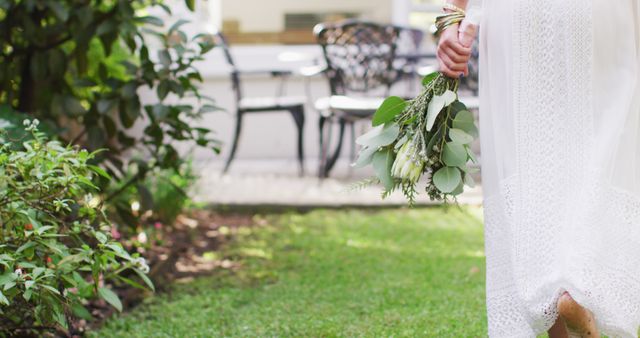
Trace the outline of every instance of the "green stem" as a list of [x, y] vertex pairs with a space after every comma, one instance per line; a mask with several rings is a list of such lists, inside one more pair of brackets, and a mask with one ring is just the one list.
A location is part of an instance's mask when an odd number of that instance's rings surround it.
[[[452, 120], [451, 116], [451, 112], [452, 104], [451, 104], [447, 107], [446, 112], [446, 114], [444, 123], [444, 127], [442, 137], [440, 148], [439, 161], [444, 165], [442, 161], [442, 159], [443, 149], [446, 142], [446, 140], [448, 133], [447, 129], [451, 129], [449, 127], [449, 120]], [[452, 91], [456, 93], [457, 96], [457, 92], [459, 85], [459, 81], [460, 80], [457, 79], [453, 80], [453, 86]], [[450, 89], [448, 85], [446, 89]]]

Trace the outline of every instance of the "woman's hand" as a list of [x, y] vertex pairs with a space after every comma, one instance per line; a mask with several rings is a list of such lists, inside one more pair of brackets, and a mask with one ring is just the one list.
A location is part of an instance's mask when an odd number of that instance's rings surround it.
[[437, 54], [440, 70], [445, 75], [454, 79], [464, 75], [464, 76], [468, 75], [468, 64], [471, 54], [471, 48], [463, 46], [460, 42], [458, 31], [459, 25], [456, 24], [449, 27], [441, 34], [437, 50]]

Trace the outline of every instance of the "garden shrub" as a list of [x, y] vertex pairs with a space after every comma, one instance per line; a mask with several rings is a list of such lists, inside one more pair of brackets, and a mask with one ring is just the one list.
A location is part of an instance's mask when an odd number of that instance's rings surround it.
[[[37, 130], [37, 119], [32, 122], [25, 121], [28, 137], [13, 140], [10, 135], [0, 130], [0, 236], [0, 335], [22, 333], [35, 329], [67, 332], [72, 317], [90, 319], [91, 315], [85, 306], [90, 299], [102, 298], [118, 310], [122, 310], [121, 302], [109, 285], [118, 281], [154, 289], [146, 274], [149, 268], [143, 258], [127, 253], [120, 244], [112, 240], [110, 232], [111, 226], [103, 211], [104, 207], [93, 183], [98, 176], [108, 179], [108, 173], [89, 162], [97, 155], [75, 146], [64, 146], [61, 142], [48, 140], [45, 135]], [[121, 276], [124, 271], [134, 272], [135, 280]]]

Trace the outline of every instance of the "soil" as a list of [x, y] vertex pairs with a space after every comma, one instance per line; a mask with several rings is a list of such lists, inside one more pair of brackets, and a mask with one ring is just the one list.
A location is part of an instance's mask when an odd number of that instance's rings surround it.
[[[194, 210], [185, 215], [180, 215], [173, 226], [161, 228], [156, 234], [155, 245], [143, 250], [139, 249], [147, 261], [150, 268], [149, 276], [156, 288], [156, 293], [169, 291], [168, 286], [175, 282], [185, 282], [197, 277], [208, 275], [219, 269], [232, 269], [236, 268], [231, 261], [221, 258], [216, 258], [215, 252], [226, 242], [228, 242], [237, 228], [256, 225], [253, 215], [237, 213], [220, 213], [204, 210]], [[87, 309], [92, 313], [94, 320], [89, 322], [83, 319], [74, 321], [69, 336], [74, 337], [80, 337], [88, 330], [93, 330], [97, 328], [108, 318], [113, 315], [116, 310], [99, 298], [87, 305]], [[119, 295], [123, 305], [123, 311], [130, 310], [142, 302], [152, 292], [125, 285], [113, 287], [115, 292]]]

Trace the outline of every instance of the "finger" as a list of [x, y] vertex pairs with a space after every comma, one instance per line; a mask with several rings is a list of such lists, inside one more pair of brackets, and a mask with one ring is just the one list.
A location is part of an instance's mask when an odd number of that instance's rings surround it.
[[465, 47], [461, 45], [458, 41], [447, 40], [446, 42], [445, 40], [445, 47], [451, 48], [453, 50], [459, 55], [464, 56], [470, 56], [472, 51], [470, 47]]
[[460, 73], [455, 71], [450, 70], [440, 59], [439, 61], [439, 71], [445, 75], [451, 78], [455, 78], [459, 77]]
[[451, 70], [460, 72], [464, 72], [465, 69], [467, 65], [466, 63], [460, 63], [453, 61], [447, 53], [440, 51], [438, 51], [438, 55], [439, 57], [446, 66]]
[[448, 45], [446, 45], [441, 48], [454, 62], [459, 63], [467, 63], [470, 58], [470, 54], [468, 55], [460, 54], [454, 49]]

